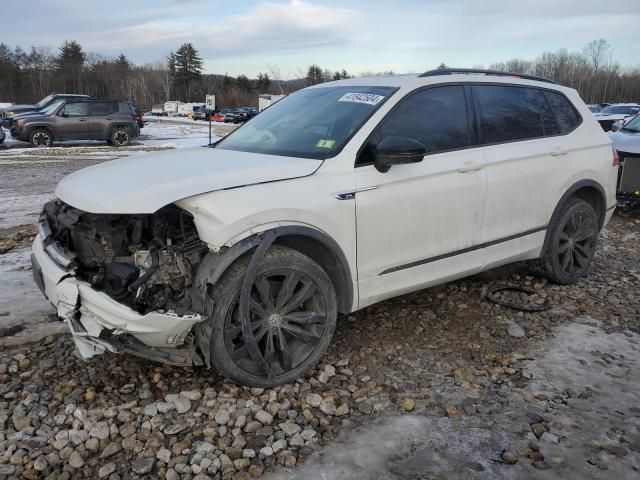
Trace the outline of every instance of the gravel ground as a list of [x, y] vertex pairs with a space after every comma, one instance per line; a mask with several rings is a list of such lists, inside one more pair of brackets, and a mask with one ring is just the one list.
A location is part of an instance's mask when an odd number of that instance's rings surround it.
[[[270, 479], [342, 479], [521, 478], [568, 479], [601, 478], [634, 479], [640, 477], [640, 331], [640, 263], [638, 255], [640, 216], [616, 214], [603, 234], [591, 275], [573, 287], [552, 285], [528, 275], [525, 265], [517, 264], [377, 304], [340, 320], [332, 345], [317, 369], [298, 381], [270, 390], [242, 388], [227, 382], [213, 371], [165, 366], [128, 356], [105, 355], [88, 364], [76, 358], [69, 335], [50, 335], [37, 342], [14, 346], [6, 341], [0, 352], [0, 478], [96, 478], [241, 479], [263, 476]], [[550, 298], [551, 309], [541, 312], [520, 312], [484, 300], [488, 287], [498, 284], [528, 286], [536, 290], [535, 303]], [[0, 242], [9, 249], [0, 259], [24, 250], [30, 232], [8, 227], [0, 231]], [[15, 306], [8, 305], [7, 312], [0, 311], [0, 327]]]

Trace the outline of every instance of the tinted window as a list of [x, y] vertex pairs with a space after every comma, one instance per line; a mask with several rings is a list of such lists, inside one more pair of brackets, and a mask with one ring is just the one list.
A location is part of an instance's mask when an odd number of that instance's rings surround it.
[[542, 120], [539, 110], [535, 89], [507, 86], [482, 85], [475, 88], [481, 112], [481, 121], [485, 143], [494, 143], [534, 138], [543, 136]]
[[69, 117], [85, 116], [87, 113], [86, 103], [82, 102], [78, 103], [67, 103], [63, 110]]
[[558, 127], [553, 113], [551, 109], [544, 93], [542, 90], [536, 90], [537, 101], [542, 122], [545, 136], [556, 135], [560, 133], [560, 131]]
[[577, 127], [581, 122], [581, 118], [573, 106], [565, 96], [557, 92], [545, 91], [545, 95], [552, 109], [561, 132], [564, 133], [568, 133]]
[[471, 144], [471, 137], [468, 120], [464, 90], [462, 86], [445, 86], [426, 89], [411, 95], [404, 100], [383, 120], [379, 132], [376, 136], [376, 143], [386, 137], [407, 137], [418, 141], [425, 145], [427, 152], [432, 153], [467, 147]]
[[94, 116], [101, 116], [110, 114], [116, 111], [116, 106], [115, 102], [91, 102], [89, 105], [89, 115]]

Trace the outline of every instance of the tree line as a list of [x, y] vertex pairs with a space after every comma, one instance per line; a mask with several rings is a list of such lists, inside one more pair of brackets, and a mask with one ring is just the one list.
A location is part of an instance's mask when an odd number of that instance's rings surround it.
[[535, 60], [515, 59], [504, 62], [491, 64], [489, 68], [498, 70], [539, 76], [551, 79], [562, 85], [574, 88], [578, 91], [584, 101], [588, 103], [606, 103], [640, 102], [640, 66], [630, 67], [625, 68], [613, 59], [613, 51], [609, 43], [604, 39], [599, 39], [591, 42], [578, 52], [571, 52], [565, 49], [561, 49], [555, 52], [544, 52]]
[[[84, 50], [77, 41], [66, 41], [56, 50], [46, 47], [32, 47], [27, 52], [19, 46], [12, 48], [0, 42], [0, 102], [9, 101], [16, 103], [34, 102], [52, 92], [88, 94], [100, 98], [125, 99], [133, 101], [136, 106], [143, 108], [169, 100], [194, 101], [203, 102], [206, 94], [215, 94], [217, 106], [222, 108], [257, 104], [257, 94], [265, 93], [286, 94], [306, 86], [351, 77], [346, 70], [332, 71], [313, 64], [305, 71], [298, 71], [296, 80], [282, 80], [277, 66], [269, 66], [253, 80], [242, 74], [236, 77], [203, 73], [204, 63], [197, 49], [190, 43], [183, 44], [165, 58], [156, 62], [139, 65], [134, 64], [123, 54], [113, 58]], [[489, 68], [546, 77], [578, 90], [584, 100], [590, 103], [609, 102], [640, 101], [640, 66], [625, 68], [613, 59], [613, 50], [606, 40], [600, 39], [589, 43], [581, 52], [570, 52], [565, 49], [542, 53], [536, 60], [517, 59], [491, 64]], [[362, 76], [373, 74], [363, 71]], [[443, 62], [438, 68], [447, 67]]]

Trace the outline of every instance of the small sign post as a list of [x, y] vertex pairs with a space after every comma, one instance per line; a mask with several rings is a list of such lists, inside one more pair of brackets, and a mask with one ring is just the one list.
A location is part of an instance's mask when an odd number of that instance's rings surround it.
[[215, 95], [205, 95], [206, 110], [209, 116], [209, 148], [212, 144], [212, 113], [215, 108]]

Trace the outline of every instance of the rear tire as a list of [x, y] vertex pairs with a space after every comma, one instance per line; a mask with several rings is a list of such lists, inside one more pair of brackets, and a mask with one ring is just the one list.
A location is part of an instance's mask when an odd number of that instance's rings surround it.
[[210, 356], [211, 364], [223, 375], [240, 384], [253, 387], [269, 388], [293, 381], [315, 366], [329, 345], [335, 329], [337, 316], [337, 300], [334, 288], [326, 272], [313, 260], [297, 251], [284, 246], [272, 246], [259, 264], [252, 287], [251, 326], [253, 335], [263, 360], [271, 370], [271, 376], [265, 371], [262, 363], [255, 360], [249, 353], [248, 343], [242, 333], [239, 315], [239, 296], [245, 273], [252, 255], [245, 256], [233, 264], [214, 286], [209, 287], [209, 301], [213, 301], [212, 312], [203, 330], [209, 336], [210, 352], [203, 353]]
[[116, 127], [112, 132], [109, 139], [110, 143], [114, 146], [118, 147], [122, 147], [127, 146], [130, 142], [130, 133], [128, 128], [120, 127]]
[[567, 203], [549, 225], [549, 243], [544, 256], [529, 263], [531, 271], [557, 284], [571, 284], [575, 283], [588, 272], [594, 256], [599, 230], [599, 220], [594, 208], [586, 201], [575, 197]]
[[29, 136], [29, 140], [31, 144], [35, 147], [40, 148], [45, 148], [50, 147], [53, 143], [53, 136], [50, 131], [44, 128], [37, 128], [32, 131]]

